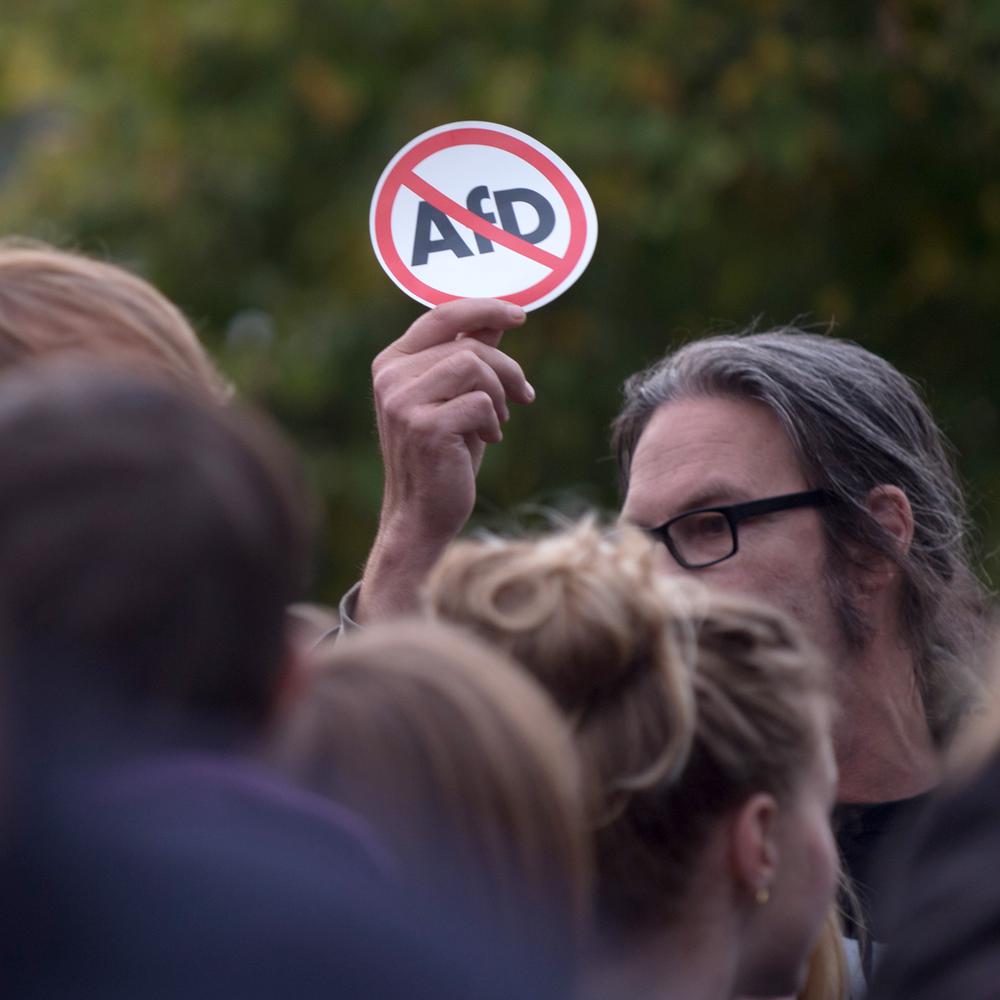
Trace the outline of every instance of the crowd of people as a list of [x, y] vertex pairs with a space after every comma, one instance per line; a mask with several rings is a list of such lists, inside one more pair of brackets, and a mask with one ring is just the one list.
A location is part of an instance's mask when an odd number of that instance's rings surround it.
[[500, 342], [526, 315], [502, 300], [459, 300], [427, 312], [376, 358], [371, 369], [385, 482], [379, 528], [361, 580], [344, 595], [332, 630], [294, 611], [305, 590], [316, 514], [294, 451], [268, 419], [241, 404], [178, 309], [145, 281], [109, 263], [38, 244], [0, 245], [0, 883], [5, 903], [0, 968], [5, 995], [21, 997], [474, 998], [917, 1000], [994, 997], [1000, 969], [1000, 892], [988, 875], [1000, 824], [1000, 702], [993, 693], [991, 595], [976, 574], [965, 503], [948, 446], [914, 385], [884, 360], [848, 341], [787, 328], [694, 340], [628, 380], [612, 436], [624, 501], [619, 519], [591, 514], [516, 537], [460, 537], [475, 505], [477, 468], [517, 404], [528, 406], [536, 392]]

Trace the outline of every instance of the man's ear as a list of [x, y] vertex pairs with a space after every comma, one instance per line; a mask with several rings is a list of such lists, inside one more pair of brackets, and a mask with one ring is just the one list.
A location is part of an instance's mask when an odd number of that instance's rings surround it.
[[868, 495], [866, 503], [870, 514], [897, 543], [899, 554], [904, 555], [909, 551], [914, 531], [914, 520], [911, 506], [907, 496], [902, 489], [894, 485], [880, 485], [873, 488]]
[[[869, 492], [866, 503], [869, 513], [895, 542], [897, 552], [901, 557], [909, 551], [914, 534], [914, 521], [911, 505], [904, 491], [895, 485], [884, 484], [875, 487]], [[873, 593], [883, 589], [895, 576], [895, 564], [885, 557], [869, 559], [866, 570], [860, 581], [861, 590]]]
[[737, 811], [731, 826], [731, 853], [736, 881], [745, 890], [751, 899], [765, 900], [776, 877], [780, 859], [775, 828], [778, 817], [777, 802], [771, 794], [757, 793], [745, 801]]

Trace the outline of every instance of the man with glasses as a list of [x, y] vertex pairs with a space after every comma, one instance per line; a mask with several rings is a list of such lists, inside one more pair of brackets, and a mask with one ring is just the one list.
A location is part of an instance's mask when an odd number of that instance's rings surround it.
[[[626, 520], [648, 529], [664, 543], [663, 568], [757, 595], [800, 619], [833, 662], [841, 710], [836, 735], [840, 781], [840, 842], [863, 894], [877, 881], [872, 861], [887, 830], [906, 820], [938, 778], [938, 756], [968, 706], [985, 620], [986, 597], [974, 574], [966, 544], [966, 508], [946, 444], [913, 385], [888, 363], [849, 341], [786, 329], [696, 340], [629, 379], [614, 432]], [[497, 348], [503, 331], [524, 321], [523, 311], [496, 300], [463, 300], [431, 310], [374, 361], [373, 376], [386, 483], [379, 533], [361, 583], [341, 605], [345, 624], [413, 609], [420, 580], [472, 512], [478, 467], [486, 444], [500, 441], [509, 401], [528, 403], [535, 395], [519, 366]]]
[[708, 583], [758, 594], [801, 620], [832, 662], [840, 710], [835, 732], [839, 772], [838, 839], [876, 941], [885, 937], [879, 897], [884, 845], [911, 823], [939, 776], [939, 752], [952, 736], [976, 688], [977, 646], [984, 638], [986, 597], [971, 568], [966, 542], [965, 503], [943, 438], [911, 383], [889, 364], [853, 343], [788, 329], [693, 341], [629, 380], [614, 433], [626, 519], [649, 529], [664, 545], [664, 567], [669, 572], [697, 574]]

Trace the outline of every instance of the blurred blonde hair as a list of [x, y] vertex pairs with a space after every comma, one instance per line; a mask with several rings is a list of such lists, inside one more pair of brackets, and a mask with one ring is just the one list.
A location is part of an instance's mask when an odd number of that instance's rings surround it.
[[104, 362], [170, 381], [223, 401], [232, 393], [181, 312], [148, 282], [115, 265], [36, 242], [19, 239], [0, 240], [0, 369], [56, 355]]
[[277, 759], [305, 785], [352, 808], [371, 821], [417, 881], [438, 879], [443, 863], [455, 891], [503, 930], [521, 939], [528, 936], [565, 934], [574, 965], [589, 921], [590, 865], [576, 756], [566, 724], [543, 691], [502, 654], [442, 623], [401, 621], [344, 637], [331, 652], [321, 652], [310, 666], [309, 684], [276, 740]]
[[541, 539], [465, 541], [452, 546], [429, 577], [425, 602], [437, 617], [466, 626], [510, 653], [547, 689], [574, 724], [596, 849], [598, 911], [606, 940], [633, 940], [682, 916], [700, 850], [712, 825], [756, 791], [771, 791], [780, 801], [794, 793], [815, 759], [820, 739], [819, 703], [829, 703], [829, 682], [823, 660], [784, 615], [739, 595], [706, 590], [690, 579], [668, 578], [656, 568], [657, 550], [645, 535], [627, 526], [603, 531], [590, 519]]
[[797, 995], [797, 1000], [841, 1000], [849, 996], [849, 977], [844, 948], [842, 920], [836, 904], [831, 906], [811, 955], [805, 984]]

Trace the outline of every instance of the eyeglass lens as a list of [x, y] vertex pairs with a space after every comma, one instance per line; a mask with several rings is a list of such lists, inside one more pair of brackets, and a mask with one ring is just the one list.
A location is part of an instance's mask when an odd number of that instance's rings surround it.
[[677, 552], [686, 563], [695, 566], [715, 561], [726, 557], [734, 552], [735, 540], [729, 522], [723, 514], [714, 512], [702, 512], [679, 517], [669, 528], [670, 538]]

